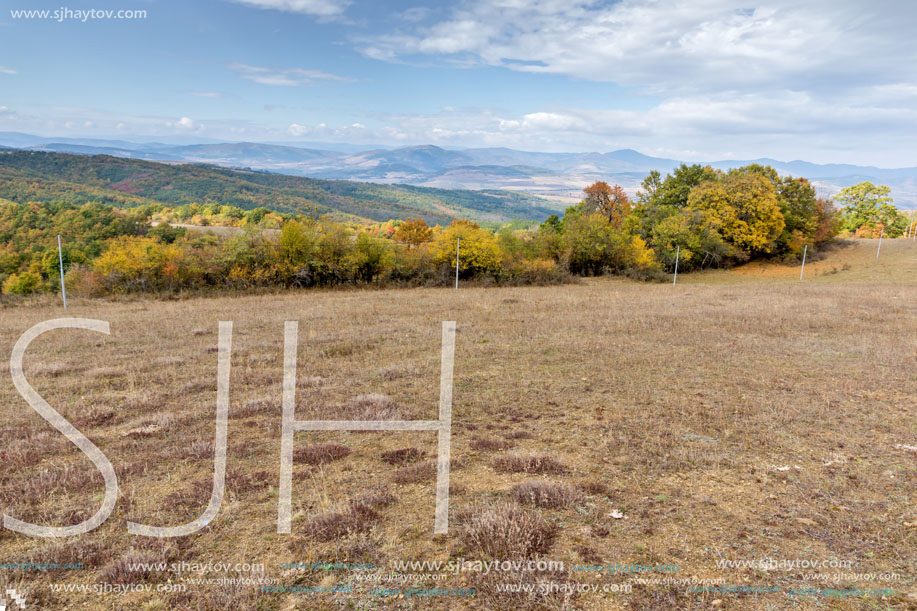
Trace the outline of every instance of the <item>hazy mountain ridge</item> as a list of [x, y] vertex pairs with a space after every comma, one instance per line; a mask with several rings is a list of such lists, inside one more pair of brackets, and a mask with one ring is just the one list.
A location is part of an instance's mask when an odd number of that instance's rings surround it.
[[157, 203], [176, 206], [193, 203], [216, 203], [236, 206], [248, 210], [261, 206], [282, 212], [312, 215], [329, 214], [340, 220], [381, 221], [421, 216], [431, 223], [447, 224], [454, 218], [469, 218], [482, 221], [541, 220], [563, 208], [559, 204], [522, 193], [494, 191], [443, 190], [409, 185], [381, 185], [363, 182], [317, 179], [258, 170], [244, 170], [188, 163], [162, 163], [116, 156], [75, 154], [25, 150], [5, 149], [0, 154], [0, 198], [21, 203], [32, 201], [62, 201], [78, 204], [95, 201], [120, 207]]
[[[546, 153], [522, 151], [503, 147], [460, 149], [449, 149], [428, 145], [394, 148], [371, 146], [328, 144], [325, 149], [321, 143], [312, 143], [307, 147], [292, 143], [211, 142], [194, 144], [177, 144], [115, 140], [48, 138], [16, 133], [0, 133], [0, 146], [92, 155], [102, 154], [151, 161], [203, 163], [227, 167], [256, 169], [321, 179], [333, 179], [454, 189], [505, 189], [572, 201], [578, 199], [580, 190], [586, 185], [599, 179], [620, 184], [633, 194], [649, 171], [669, 172], [682, 161], [648, 156], [630, 148], [604, 153]], [[830, 195], [844, 187], [866, 180], [891, 186], [897, 205], [917, 208], [917, 168], [890, 169], [846, 164], [817, 164], [803, 160], [783, 161], [764, 158], [751, 160], [725, 160], [706, 163], [722, 170], [755, 162], [770, 165], [781, 173], [806, 177], [813, 181], [822, 193]]]

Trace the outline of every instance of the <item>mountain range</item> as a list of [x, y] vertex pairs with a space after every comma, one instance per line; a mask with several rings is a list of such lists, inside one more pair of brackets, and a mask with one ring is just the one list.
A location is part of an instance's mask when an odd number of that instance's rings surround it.
[[[601, 153], [541, 153], [502, 148], [449, 149], [428, 145], [397, 148], [343, 144], [301, 143], [206, 142], [196, 143], [60, 138], [48, 138], [13, 132], [0, 132], [0, 146], [31, 150], [88, 155], [104, 155], [169, 163], [195, 163], [266, 171], [320, 179], [331, 179], [449, 189], [508, 190], [531, 194], [567, 203], [578, 201], [583, 187], [597, 180], [618, 183], [633, 195], [649, 171], [656, 170], [664, 174], [681, 164], [680, 160], [652, 157], [630, 149]], [[803, 176], [811, 180], [823, 195], [831, 195], [844, 187], [864, 181], [888, 185], [897, 205], [904, 208], [917, 208], [917, 168], [888, 169], [844, 164], [818, 164], [799, 160], [787, 162], [765, 158], [748, 160], [723, 160], [704, 163], [721, 170], [753, 163], [770, 165], [783, 175]]]
[[232, 205], [247, 210], [263, 207], [282, 212], [313, 216], [328, 215], [338, 220], [363, 223], [421, 216], [430, 224], [447, 224], [455, 217], [500, 224], [511, 221], [543, 220], [553, 213], [562, 212], [563, 204], [519, 192], [488, 190], [476, 191], [439, 189], [406, 185], [383, 185], [354, 181], [317, 179], [249, 169], [245, 170], [190, 163], [165, 163], [100, 154], [88, 155], [7, 148], [0, 151], [0, 199], [22, 204], [29, 202], [64, 202], [79, 205], [92, 201], [123, 208], [158, 203], [173, 207], [192, 203]]

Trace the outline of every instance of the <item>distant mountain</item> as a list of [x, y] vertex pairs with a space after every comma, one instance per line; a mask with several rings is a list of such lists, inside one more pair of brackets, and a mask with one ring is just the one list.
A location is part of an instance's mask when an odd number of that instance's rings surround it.
[[405, 185], [380, 185], [362, 182], [323, 180], [251, 170], [236, 170], [208, 165], [164, 163], [104, 155], [83, 155], [7, 149], [0, 152], [0, 198], [22, 203], [30, 201], [63, 201], [77, 203], [93, 201], [124, 207], [158, 203], [174, 206], [195, 203], [220, 203], [250, 209], [262, 206], [283, 212], [316, 216], [328, 214], [341, 220], [380, 221], [420, 216], [432, 223], [446, 224], [457, 217], [496, 222], [515, 220], [541, 220], [563, 208], [556, 203], [521, 193], [494, 191], [445, 190]]
[[[128, 158], [172, 162], [191, 162], [268, 171], [307, 177], [453, 189], [508, 190], [536, 195], [566, 202], [578, 201], [583, 187], [597, 180], [618, 183], [633, 195], [649, 171], [657, 170], [664, 174], [679, 166], [679, 160], [652, 157], [630, 149], [601, 153], [537, 153], [497, 147], [452, 150], [430, 145], [391, 148], [341, 144], [289, 143], [212, 142], [193, 144], [169, 144], [148, 139], [142, 141], [46, 138], [13, 132], [0, 132], [0, 145], [19, 148], [80, 154], [102, 154]], [[799, 160], [787, 162], [770, 159], [709, 161], [713, 167], [726, 169], [755, 162], [770, 165], [782, 174], [809, 177], [823, 195], [831, 195], [844, 187], [866, 180], [890, 186], [897, 205], [917, 208], [917, 168], [888, 169], [840, 164], [821, 165]]]
[[261, 165], [308, 163], [318, 159], [332, 158], [340, 154], [331, 151], [315, 150], [297, 147], [270, 145], [257, 143], [243, 142], [241, 143], [226, 143], [191, 145], [172, 148], [167, 151], [181, 159], [219, 165], [238, 165], [243, 164], [251, 166], [252, 162]]

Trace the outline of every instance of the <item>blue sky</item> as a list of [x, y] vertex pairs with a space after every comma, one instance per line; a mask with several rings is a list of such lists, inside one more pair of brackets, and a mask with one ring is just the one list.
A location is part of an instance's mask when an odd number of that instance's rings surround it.
[[[900, 167], [917, 165], [917, 46], [912, 40], [917, 14], [912, 2], [828, 0], [758, 2], [725, 0], [460, 0], [456, 2], [333, 0], [56, 0], [5, 0], [0, 17], [0, 130], [65, 137], [377, 143], [388, 145], [435, 144], [446, 147], [500, 146], [543, 151], [603, 151], [632, 147], [648, 154], [694, 160], [768, 157]], [[11, 10], [146, 10], [145, 19], [14, 18]]]

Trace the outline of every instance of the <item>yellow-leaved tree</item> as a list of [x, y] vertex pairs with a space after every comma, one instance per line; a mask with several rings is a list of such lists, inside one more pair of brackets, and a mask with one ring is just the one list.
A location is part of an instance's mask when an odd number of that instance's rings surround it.
[[457, 246], [458, 247], [460, 276], [466, 278], [481, 274], [498, 275], [502, 266], [502, 254], [496, 237], [489, 231], [482, 228], [472, 221], [457, 219], [435, 236], [433, 243], [434, 263], [455, 266]]
[[749, 254], [767, 253], [771, 252], [785, 225], [776, 190], [773, 184], [766, 176], [756, 173], [731, 174], [720, 180], [706, 181], [692, 188], [688, 197], [688, 208], [702, 211], [709, 223], [718, 229], [724, 239]]

